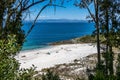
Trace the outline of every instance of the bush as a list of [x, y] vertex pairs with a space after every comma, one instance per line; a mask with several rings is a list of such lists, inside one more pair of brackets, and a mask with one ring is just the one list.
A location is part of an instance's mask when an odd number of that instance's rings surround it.
[[46, 74], [43, 74], [42, 76], [42, 80], [60, 80], [60, 76], [59, 78], [58, 74], [54, 73], [48, 69]]
[[14, 35], [8, 35], [7, 38], [8, 36], [7, 40], [2, 39], [1, 41], [0, 39], [0, 80], [33, 80], [34, 77], [33, 76], [35, 75], [36, 71], [35, 72], [35, 67], [33, 67], [30, 69], [23, 69], [19, 70], [19, 65], [18, 61], [14, 58], [14, 56], [16, 53], [17, 52], [21, 49], [20, 48], [19, 44], [17, 44], [16, 36]]

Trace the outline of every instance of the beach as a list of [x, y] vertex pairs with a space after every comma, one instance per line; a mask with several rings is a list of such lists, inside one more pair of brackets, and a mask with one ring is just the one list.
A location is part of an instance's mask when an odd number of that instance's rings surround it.
[[49, 68], [59, 64], [70, 63], [74, 61], [75, 59], [79, 59], [87, 56], [90, 55], [97, 53], [97, 50], [96, 45], [94, 45], [90, 43], [86, 43], [82, 44], [69, 44], [55, 45], [45, 48], [33, 50], [27, 51], [22, 51], [15, 56], [15, 58], [19, 61], [20, 65], [20, 68], [28, 68], [32, 67], [33, 64], [36, 68], [37, 66], [36, 70], [41, 70], [45, 68]]

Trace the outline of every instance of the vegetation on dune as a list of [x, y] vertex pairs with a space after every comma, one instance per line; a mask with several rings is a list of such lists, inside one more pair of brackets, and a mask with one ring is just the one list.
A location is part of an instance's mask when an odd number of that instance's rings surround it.
[[[82, 36], [82, 37], [69, 40], [67, 40], [56, 42], [50, 43], [50, 45], [55, 45], [68, 44], [73, 44], [86, 43], [96, 43], [97, 42], [96, 37], [95, 35], [85, 35], [87, 36]], [[105, 40], [104, 36], [100, 35], [100, 42], [104, 44]]]
[[57, 73], [55, 73], [49, 69], [48, 69], [46, 74], [43, 74], [42, 76], [42, 80], [61, 80], [59, 76], [58, 77]]

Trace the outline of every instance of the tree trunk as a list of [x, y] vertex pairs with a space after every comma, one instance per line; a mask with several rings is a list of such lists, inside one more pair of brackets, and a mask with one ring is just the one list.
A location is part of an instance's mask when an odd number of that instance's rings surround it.
[[100, 36], [99, 28], [98, 15], [98, 0], [94, 1], [96, 2], [96, 14], [95, 12], [96, 19], [96, 23], [97, 35], [97, 47], [98, 59], [97, 57], [98, 61], [98, 69], [100, 70], [101, 59], [100, 54], [100, 45], [99, 34]]

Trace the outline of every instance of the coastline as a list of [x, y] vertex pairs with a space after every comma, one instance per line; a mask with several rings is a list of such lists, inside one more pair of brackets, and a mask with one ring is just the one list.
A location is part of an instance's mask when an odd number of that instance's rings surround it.
[[68, 44], [56, 45], [52, 45], [52, 46], [40, 49], [36, 49], [28, 51], [22, 51], [15, 56], [15, 58], [19, 61], [20, 65], [20, 68], [29, 68], [33, 66], [31, 65], [33, 65], [38, 68], [35, 70], [41, 70], [45, 68], [49, 68], [59, 64], [70, 63], [74, 61], [76, 59], [82, 58], [87, 56], [90, 55], [97, 53], [97, 50], [96, 45], [91, 44], [93, 43], [83, 43], [81, 44]]

